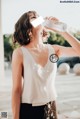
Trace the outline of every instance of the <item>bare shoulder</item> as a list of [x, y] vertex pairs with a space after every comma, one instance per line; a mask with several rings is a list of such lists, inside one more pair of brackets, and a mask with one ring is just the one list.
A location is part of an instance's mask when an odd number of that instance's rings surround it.
[[18, 59], [19, 62], [22, 61], [22, 54], [21, 47], [17, 48], [13, 51], [12, 57], [12, 61], [16, 60], [17, 61]]

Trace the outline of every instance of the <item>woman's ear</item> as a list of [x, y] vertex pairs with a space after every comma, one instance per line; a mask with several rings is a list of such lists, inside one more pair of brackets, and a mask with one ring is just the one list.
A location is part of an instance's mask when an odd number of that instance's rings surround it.
[[29, 33], [29, 36], [33, 35], [32, 34], [31, 30]]
[[33, 35], [31, 31], [29, 33], [29, 38], [32, 39]]

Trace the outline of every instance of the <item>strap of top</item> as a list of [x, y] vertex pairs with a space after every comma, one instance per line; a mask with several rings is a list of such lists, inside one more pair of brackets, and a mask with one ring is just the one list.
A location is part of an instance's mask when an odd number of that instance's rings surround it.
[[27, 61], [31, 60], [30, 59], [30, 55], [28, 51], [26, 50], [28, 49], [22, 46], [21, 49], [23, 55], [23, 59], [25, 59], [26, 56], [28, 60]]
[[27, 54], [27, 58], [29, 54], [30, 56], [30, 54], [27, 48], [26, 48], [22, 46], [21, 49], [24, 56]]
[[49, 44], [48, 45], [50, 54], [55, 54], [55, 51], [53, 47]]

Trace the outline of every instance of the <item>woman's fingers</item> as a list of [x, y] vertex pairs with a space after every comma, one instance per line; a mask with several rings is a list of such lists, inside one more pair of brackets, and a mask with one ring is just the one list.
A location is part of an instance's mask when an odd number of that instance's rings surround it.
[[60, 20], [54, 17], [50, 20], [53, 20], [58, 22]]
[[60, 20], [55, 17], [51, 16], [49, 17], [45, 17], [45, 19], [54, 21], [55, 22], [60, 22], [58, 21]]

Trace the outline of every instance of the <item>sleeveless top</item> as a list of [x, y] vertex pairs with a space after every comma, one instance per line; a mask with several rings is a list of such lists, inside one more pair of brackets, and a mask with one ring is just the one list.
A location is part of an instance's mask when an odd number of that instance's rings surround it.
[[56, 96], [55, 85], [55, 79], [57, 68], [57, 63], [53, 63], [49, 60], [49, 56], [52, 54], [55, 54], [55, 52], [51, 45], [49, 43], [48, 47], [48, 51], [49, 51], [47, 64], [43, 67], [41, 65], [37, 64], [33, 57], [27, 48], [26, 48], [22, 46], [21, 49], [23, 54], [23, 58], [24, 74], [23, 87], [22, 91], [21, 102], [24, 103], [29, 103], [33, 105], [31, 106], [36, 106], [43, 105], [51, 101], [54, 101], [55, 100], [57, 95]]

